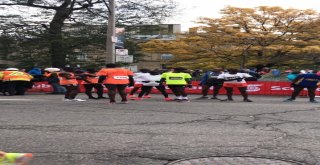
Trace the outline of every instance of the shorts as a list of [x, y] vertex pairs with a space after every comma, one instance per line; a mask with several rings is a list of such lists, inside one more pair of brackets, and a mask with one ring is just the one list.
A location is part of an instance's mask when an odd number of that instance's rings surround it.
[[144, 85], [142, 84], [134, 84], [134, 87], [138, 87], [140, 88]]
[[247, 87], [247, 83], [226, 83], [226, 81], [223, 85], [223, 87], [233, 87], [231, 88], [235, 87], [239, 88], [240, 87]]

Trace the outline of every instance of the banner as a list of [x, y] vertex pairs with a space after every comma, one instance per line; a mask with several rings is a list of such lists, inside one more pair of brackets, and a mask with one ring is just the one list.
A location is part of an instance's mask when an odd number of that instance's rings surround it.
[[[262, 81], [251, 81], [246, 83], [248, 83], [247, 91], [249, 95], [273, 95], [286, 96], [290, 96], [293, 91], [293, 87], [290, 87], [291, 82], [282, 82]], [[52, 90], [51, 85], [50, 85], [46, 82], [35, 82], [32, 89], [29, 89], [28, 92], [52, 92]], [[192, 94], [201, 94], [201, 90], [202, 90], [201, 86], [199, 85], [200, 81], [193, 81], [192, 83], [193, 87], [191, 88], [186, 88], [187, 93]], [[307, 95], [307, 89], [305, 89], [299, 94], [305, 96]], [[226, 94], [225, 88], [221, 88], [219, 94]], [[81, 84], [80, 88], [80, 92], [84, 92], [85, 91], [83, 86]], [[317, 88], [316, 93], [316, 95], [320, 95], [320, 88]], [[236, 89], [234, 89], [234, 94], [240, 94], [240, 92]], [[209, 91], [209, 94], [212, 94], [213, 90], [212, 86]], [[155, 89], [151, 91], [154, 93], [160, 93]], [[172, 93], [170, 89], [166, 88], [168, 93]], [[126, 91], [130, 91], [132, 87], [128, 87]], [[108, 92], [106, 88], [104, 88], [104, 92]]]

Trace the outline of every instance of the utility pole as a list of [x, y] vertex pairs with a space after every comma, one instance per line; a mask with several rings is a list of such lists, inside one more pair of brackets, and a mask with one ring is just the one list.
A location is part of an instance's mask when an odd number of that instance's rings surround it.
[[115, 27], [115, 0], [109, 0], [108, 15], [107, 35], [106, 44], [106, 64], [111, 63], [115, 63]]

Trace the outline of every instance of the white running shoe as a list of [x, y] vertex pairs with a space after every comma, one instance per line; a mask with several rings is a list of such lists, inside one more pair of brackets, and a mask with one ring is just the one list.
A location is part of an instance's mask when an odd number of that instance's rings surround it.
[[79, 99], [72, 99], [75, 101], [82, 102], [86, 101], [87, 100]]
[[70, 99], [63, 99], [63, 101], [68, 102], [74, 101]]

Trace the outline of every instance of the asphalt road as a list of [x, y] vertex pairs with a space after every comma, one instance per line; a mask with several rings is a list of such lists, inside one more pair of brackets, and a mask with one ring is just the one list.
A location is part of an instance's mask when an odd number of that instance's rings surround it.
[[[131, 101], [127, 104], [106, 104], [108, 100], [89, 100], [85, 102], [62, 102], [63, 95], [29, 94], [24, 96], [0, 96], [0, 149], [9, 152], [30, 152], [36, 156], [30, 165], [163, 165], [176, 160], [189, 158], [223, 156], [248, 156], [298, 161], [307, 164], [320, 164], [320, 104], [309, 103], [307, 98], [299, 98], [293, 103], [282, 102], [286, 97], [276, 97], [254, 96], [249, 97], [255, 102], [249, 103], [244, 102], [237, 95], [234, 102], [222, 102], [215, 100], [195, 100], [197, 95], [189, 96], [192, 100], [188, 103], [164, 102], [161, 96], [155, 94], [153, 98], [140, 101]], [[87, 98], [82, 94], [78, 98]]]

